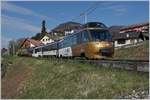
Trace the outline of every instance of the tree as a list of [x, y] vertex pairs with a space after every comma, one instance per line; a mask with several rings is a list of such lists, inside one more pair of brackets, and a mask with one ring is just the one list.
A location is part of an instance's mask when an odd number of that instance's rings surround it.
[[9, 48], [9, 54], [12, 55], [16, 55], [17, 53], [17, 48], [18, 50], [17, 45], [17, 44], [16, 40], [11, 40], [10, 42], [9, 40], [9, 45], [8, 50]]

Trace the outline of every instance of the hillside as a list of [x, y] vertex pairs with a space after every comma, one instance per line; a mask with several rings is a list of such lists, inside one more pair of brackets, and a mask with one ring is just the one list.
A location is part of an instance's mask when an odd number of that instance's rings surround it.
[[50, 34], [54, 32], [63, 33], [65, 32], [63, 31], [68, 31], [74, 29], [80, 29], [82, 25], [82, 24], [75, 22], [70, 22], [72, 21], [68, 22], [67, 22], [60, 24], [53, 29], [52, 30], [50, 33]]
[[148, 93], [149, 81], [148, 74], [144, 73], [139, 73], [131, 71], [120, 70], [116, 69], [101, 68], [97, 68], [95, 65], [82, 64], [76, 61], [60, 59], [38, 59], [26, 57], [19, 57], [15, 56], [13, 57], [7, 56], [9, 57], [3, 57], [8, 61], [13, 63], [8, 66], [6, 75], [2, 80], [2, 98], [30, 98], [34, 99], [39, 98], [39, 99], [54, 98], [63, 98], [67, 99], [72, 98], [80, 98], [84, 99], [93, 98], [142, 98], [147, 98]]
[[115, 50], [115, 55], [114, 56], [115, 58], [124, 59], [134, 59], [141, 60], [139, 59], [144, 60], [148, 60], [149, 58], [149, 41], [144, 41], [141, 45], [133, 47], [127, 48], [123, 48]]

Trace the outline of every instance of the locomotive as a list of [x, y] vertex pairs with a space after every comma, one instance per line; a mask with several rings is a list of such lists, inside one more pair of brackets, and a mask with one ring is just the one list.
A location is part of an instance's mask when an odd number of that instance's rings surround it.
[[83, 24], [83, 28], [70, 35], [66, 36], [62, 39], [45, 45], [37, 47], [36, 46], [33, 50], [32, 56], [35, 57], [46, 57], [50, 56], [61, 57], [84, 57], [88, 59], [101, 59], [113, 57], [114, 51], [114, 42], [113, 42], [111, 34], [109, 32], [108, 28], [103, 23], [99, 22], [90, 22], [84, 25]]

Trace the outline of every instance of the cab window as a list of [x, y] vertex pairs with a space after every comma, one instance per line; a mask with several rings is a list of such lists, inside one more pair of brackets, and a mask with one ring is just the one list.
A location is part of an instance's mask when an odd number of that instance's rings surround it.
[[87, 31], [83, 31], [82, 34], [82, 40], [81, 38], [82, 43], [88, 42], [89, 40], [88, 32]]

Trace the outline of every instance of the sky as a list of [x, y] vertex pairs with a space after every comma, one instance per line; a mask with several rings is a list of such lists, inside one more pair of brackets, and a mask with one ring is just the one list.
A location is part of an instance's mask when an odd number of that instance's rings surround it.
[[58, 25], [65, 22], [71, 21], [75, 18], [74, 22], [78, 22], [82, 24], [86, 23], [85, 22], [85, 18], [84, 16], [78, 17], [81, 13], [85, 11], [89, 8], [92, 7], [96, 7], [96, 9], [91, 12], [87, 17], [87, 22], [93, 22], [91, 21], [101, 22], [108, 26], [109, 27], [113, 25], [129, 25], [141, 23], [150, 21], [149, 20], [149, 6], [148, 1], [97, 1], [2, 1], [1, 4], [1, 39], [2, 47], [3, 47], [7, 48], [8, 42], [9, 41], [13, 39], [27, 38], [28, 37], [29, 38], [35, 35], [39, 32], [41, 31], [41, 26], [42, 20], [46, 20], [46, 24], [47, 32], [49, 32]]

